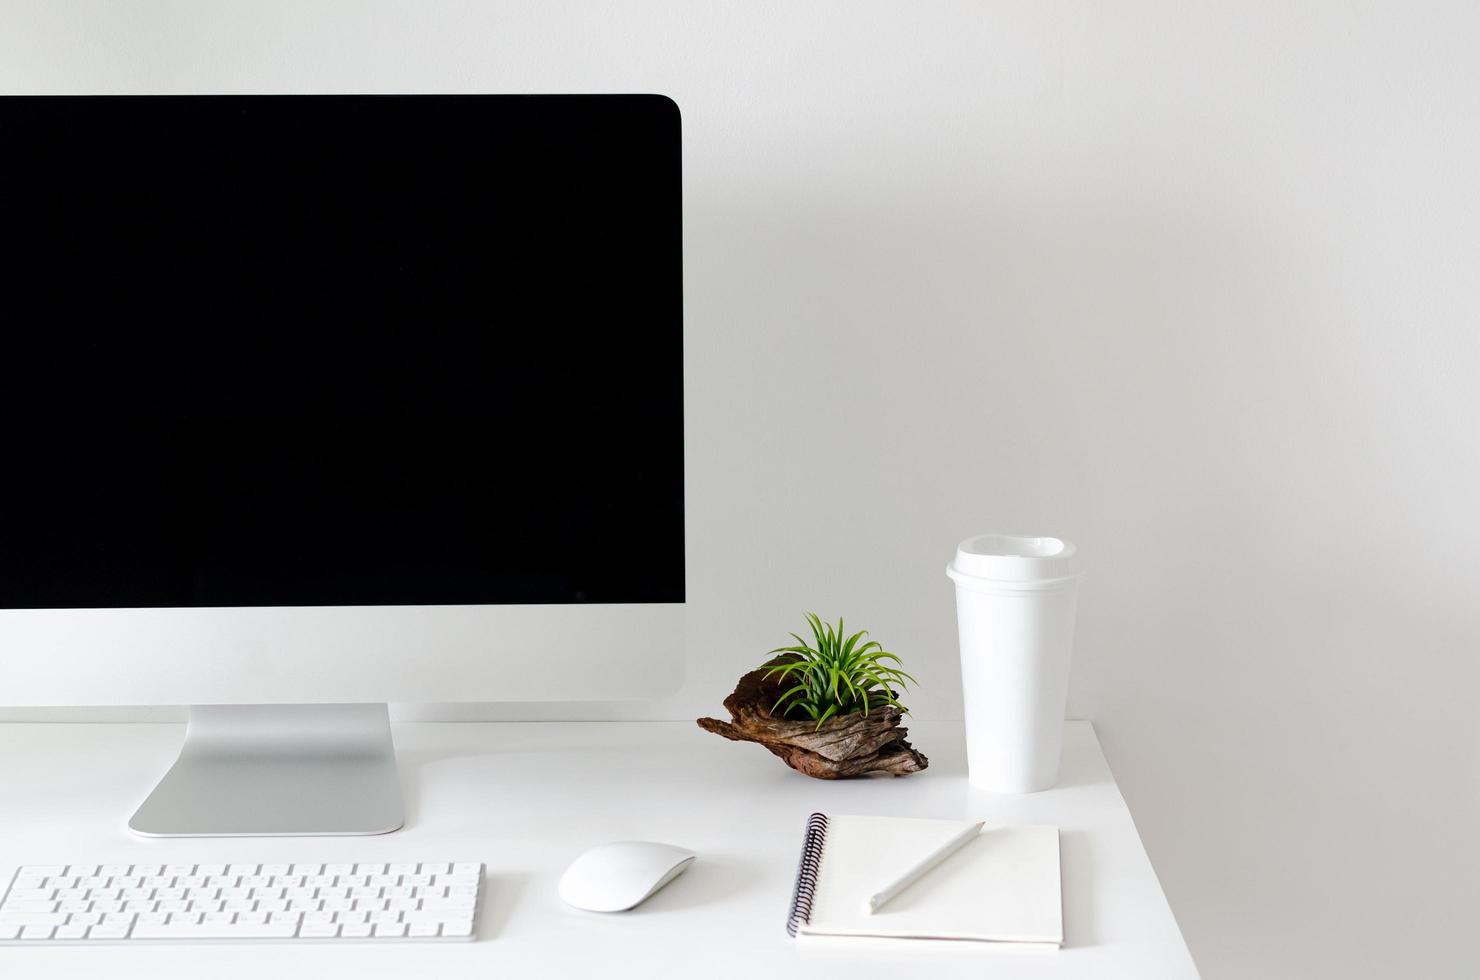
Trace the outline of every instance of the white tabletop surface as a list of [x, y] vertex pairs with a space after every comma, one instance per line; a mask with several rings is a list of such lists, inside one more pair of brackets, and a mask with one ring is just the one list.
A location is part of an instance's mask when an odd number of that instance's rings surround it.
[[[462, 944], [222, 945], [0, 948], [0, 976], [23, 978], [316, 977], [554, 977], [857, 978], [861, 976], [1009, 978], [1188, 978], [1197, 973], [1090, 724], [1068, 722], [1060, 785], [1027, 797], [986, 794], [966, 784], [960, 724], [912, 724], [911, 741], [931, 758], [929, 770], [906, 778], [821, 782], [796, 774], [756, 745], [729, 743], [688, 723], [457, 723], [396, 725], [396, 737], [408, 810], [407, 828], [381, 837], [145, 840], [129, 834], [124, 821], [175, 757], [184, 728], [165, 724], [0, 724], [0, 874], [6, 879], [23, 863], [481, 861], [489, 868], [477, 943]], [[1057, 951], [1022, 951], [979, 944], [854, 940], [791, 941], [784, 925], [806, 817], [814, 811], [1056, 824], [1061, 828], [1066, 945]], [[563, 905], [555, 892], [560, 873], [586, 846], [617, 839], [648, 839], [682, 845], [700, 854], [690, 870], [632, 913], [588, 914]]]

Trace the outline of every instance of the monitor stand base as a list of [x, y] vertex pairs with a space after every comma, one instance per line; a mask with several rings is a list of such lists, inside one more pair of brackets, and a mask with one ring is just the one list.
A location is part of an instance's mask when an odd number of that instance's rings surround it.
[[184, 745], [176, 762], [129, 821], [129, 829], [144, 837], [169, 837], [375, 835], [400, 829], [404, 815], [386, 704], [292, 705], [215, 705], [191, 707]]

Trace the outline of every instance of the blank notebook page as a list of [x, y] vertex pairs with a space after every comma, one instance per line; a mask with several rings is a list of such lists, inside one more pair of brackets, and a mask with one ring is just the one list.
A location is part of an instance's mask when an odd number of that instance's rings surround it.
[[809, 921], [798, 928], [799, 935], [845, 935], [1063, 943], [1058, 828], [1050, 826], [986, 826], [976, 837], [874, 913], [867, 912], [867, 900], [974, 821], [932, 820], [843, 815], [829, 817]]

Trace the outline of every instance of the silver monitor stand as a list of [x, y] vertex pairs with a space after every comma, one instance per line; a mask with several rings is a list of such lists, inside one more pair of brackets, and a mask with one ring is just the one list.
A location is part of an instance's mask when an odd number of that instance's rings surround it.
[[185, 740], [177, 760], [129, 821], [130, 830], [147, 837], [372, 835], [390, 832], [402, 827], [404, 814], [386, 703], [370, 704], [205, 705], [191, 707]]

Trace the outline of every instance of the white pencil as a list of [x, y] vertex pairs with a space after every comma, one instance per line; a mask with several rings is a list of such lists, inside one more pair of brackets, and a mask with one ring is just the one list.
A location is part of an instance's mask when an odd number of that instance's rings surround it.
[[944, 844], [888, 886], [871, 897], [868, 902], [868, 913], [873, 913], [921, 878], [977, 836], [984, 825], [983, 821], [970, 826]]

